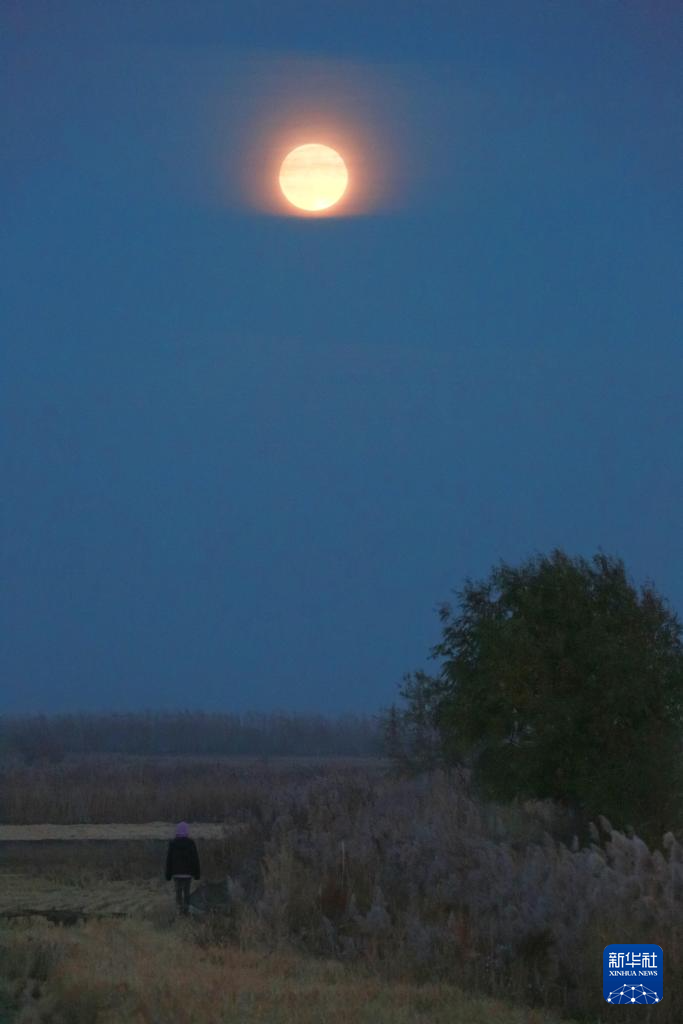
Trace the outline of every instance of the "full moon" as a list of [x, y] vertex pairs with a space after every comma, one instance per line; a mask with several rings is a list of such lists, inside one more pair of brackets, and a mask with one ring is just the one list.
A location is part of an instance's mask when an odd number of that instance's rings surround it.
[[279, 183], [283, 194], [290, 203], [300, 209], [313, 212], [325, 210], [336, 204], [342, 197], [348, 185], [348, 172], [344, 161], [337, 151], [325, 145], [312, 143], [297, 147], [287, 154], [281, 165], [279, 175]]

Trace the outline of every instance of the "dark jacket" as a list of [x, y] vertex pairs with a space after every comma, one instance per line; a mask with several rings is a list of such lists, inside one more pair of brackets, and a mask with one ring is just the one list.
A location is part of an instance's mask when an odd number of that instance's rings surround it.
[[200, 865], [196, 846], [194, 840], [188, 837], [176, 837], [169, 842], [166, 861], [166, 880], [170, 881], [173, 875], [179, 874], [192, 875], [195, 880], [200, 880]]

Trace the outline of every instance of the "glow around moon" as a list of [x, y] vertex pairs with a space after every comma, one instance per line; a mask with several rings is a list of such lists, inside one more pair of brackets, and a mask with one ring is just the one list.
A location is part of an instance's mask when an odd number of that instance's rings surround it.
[[279, 182], [282, 193], [293, 206], [306, 212], [320, 212], [335, 206], [346, 192], [349, 177], [346, 165], [339, 153], [331, 147], [317, 143], [310, 143], [291, 150], [280, 165]]

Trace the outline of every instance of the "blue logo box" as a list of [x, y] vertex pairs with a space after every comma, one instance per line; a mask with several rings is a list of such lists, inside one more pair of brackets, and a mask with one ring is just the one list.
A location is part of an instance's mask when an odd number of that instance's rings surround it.
[[663, 998], [663, 951], [659, 945], [643, 943], [614, 943], [605, 947], [603, 955], [603, 994], [607, 1003], [621, 1005], [641, 1005], [661, 1002]]

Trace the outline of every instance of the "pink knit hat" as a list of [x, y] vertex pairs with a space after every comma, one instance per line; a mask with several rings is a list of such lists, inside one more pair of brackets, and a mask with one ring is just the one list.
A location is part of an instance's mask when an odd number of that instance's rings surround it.
[[184, 820], [177, 825], [175, 833], [176, 837], [187, 837], [189, 834], [189, 829], [188, 825]]

